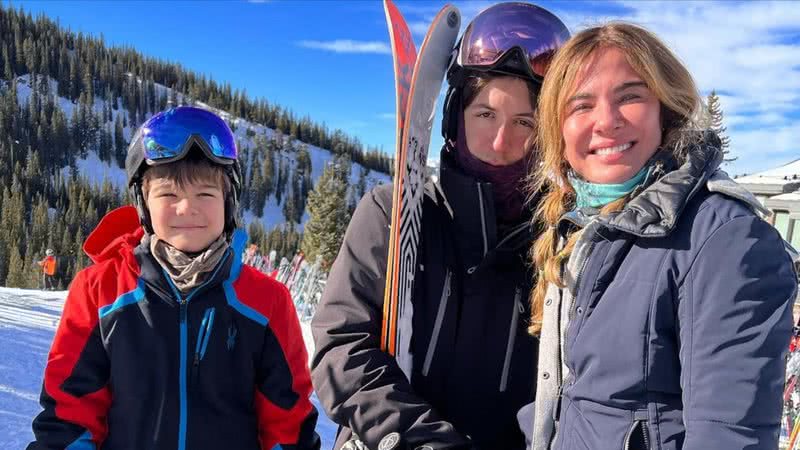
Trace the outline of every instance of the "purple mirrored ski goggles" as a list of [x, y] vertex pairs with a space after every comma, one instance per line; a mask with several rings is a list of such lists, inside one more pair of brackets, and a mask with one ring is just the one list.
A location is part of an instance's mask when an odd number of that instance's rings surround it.
[[510, 60], [514, 53], [518, 53], [526, 63], [515, 71], [522, 70], [525, 74], [538, 81], [542, 80], [556, 51], [570, 38], [569, 31], [560, 19], [548, 11], [535, 5], [524, 3], [503, 3], [491, 7], [478, 14], [465, 31], [460, 43], [456, 63], [467, 69], [486, 71], [501, 69], [504, 64]]

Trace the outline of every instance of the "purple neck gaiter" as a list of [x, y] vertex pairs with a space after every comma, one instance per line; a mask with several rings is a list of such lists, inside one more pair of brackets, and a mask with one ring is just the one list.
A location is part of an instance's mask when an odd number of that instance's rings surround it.
[[523, 191], [523, 184], [529, 168], [531, 159], [527, 156], [512, 164], [503, 166], [495, 166], [482, 161], [474, 156], [467, 147], [463, 114], [462, 112], [459, 122], [458, 137], [456, 142], [455, 157], [456, 165], [462, 172], [483, 182], [492, 183], [493, 199], [498, 223], [510, 224], [519, 220], [522, 215], [525, 199]]

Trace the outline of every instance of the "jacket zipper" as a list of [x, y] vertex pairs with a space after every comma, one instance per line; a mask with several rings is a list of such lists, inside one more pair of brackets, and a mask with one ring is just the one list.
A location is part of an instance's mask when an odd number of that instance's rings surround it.
[[510, 326], [506, 352], [499, 390], [502, 392], [506, 391], [512, 356], [516, 337], [519, 318], [520, 313], [522, 313], [524, 309], [521, 303], [520, 304], [521, 291], [520, 287], [516, 287], [513, 305], [512, 318]]
[[643, 442], [646, 450], [650, 450], [650, 446], [649, 431], [647, 427], [647, 421], [643, 420], [635, 420], [631, 426], [625, 437], [624, 441], [623, 450], [631, 450], [631, 439], [637, 428], [641, 428]]
[[180, 350], [179, 395], [180, 401], [179, 406], [180, 410], [179, 423], [179, 450], [185, 450], [186, 446], [187, 402], [187, 397], [186, 393], [187, 387], [187, 383], [186, 364], [188, 340], [187, 321], [187, 308], [188, 300], [181, 299], [179, 294], [177, 293], [180, 303]]
[[228, 256], [223, 256], [217, 267], [209, 278], [203, 283], [192, 291], [184, 298], [182, 296], [167, 272], [163, 271], [167, 283], [172, 290], [179, 305], [179, 334], [180, 338], [179, 353], [180, 357], [179, 370], [179, 406], [180, 410], [179, 419], [178, 450], [186, 450], [186, 440], [188, 416], [187, 397], [187, 373], [188, 341], [187, 312], [189, 300], [203, 287], [216, 277], [217, 273], [224, 264], [225, 259]]
[[206, 308], [198, 333], [193, 361], [192, 374], [192, 382], [196, 381], [199, 369], [199, 365], [204, 356], [209, 341], [215, 314], [215, 307]]
[[644, 440], [644, 443], [647, 450], [650, 450], [650, 446], [649, 429], [647, 426], [647, 422], [646, 421], [642, 421], [641, 423], [643, 436]]
[[451, 280], [452, 274], [449, 268], [447, 271], [435, 322], [431, 340], [426, 355], [422, 371], [423, 377], [428, 375], [434, 352], [437, 345], [438, 339], [440, 333], [444, 315], [446, 311], [446, 305], [451, 293]]
[[477, 191], [478, 191], [480, 211], [484, 250], [483, 255], [484, 257], [488, 252], [488, 241], [486, 225], [483, 197], [480, 183], [476, 183]]

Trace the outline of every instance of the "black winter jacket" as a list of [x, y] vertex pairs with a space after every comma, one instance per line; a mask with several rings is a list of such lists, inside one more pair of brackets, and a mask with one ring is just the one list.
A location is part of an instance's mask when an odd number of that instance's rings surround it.
[[341, 426], [335, 449], [356, 436], [371, 449], [378, 449], [381, 440], [391, 433], [400, 434], [400, 448], [414, 449], [426, 445], [433, 449], [477, 448], [515, 450], [524, 448], [524, 439], [516, 420], [516, 412], [535, 397], [536, 341], [526, 333], [531, 275], [527, 263], [527, 252], [534, 235], [527, 219], [498, 233], [490, 184], [476, 181], [459, 173], [445, 157], [438, 187], [429, 181], [423, 207], [423, 224], [415, 277], [412, 351], [413, 369], [410, 383], [392, 357], [379, 349], [392, 194], [392, 186], [379, 186], [363, 197], [353, 216], [312, 325], [317, 350], [312, 365], [312, 379], [320, 399], [329, 416]]

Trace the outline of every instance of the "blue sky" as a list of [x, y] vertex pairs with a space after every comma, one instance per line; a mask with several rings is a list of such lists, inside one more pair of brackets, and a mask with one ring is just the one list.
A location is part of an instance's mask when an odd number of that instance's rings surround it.
[[[238, 2], [74, 1], [47, 2], [18, 0], [11, 3], [35, 14], [42, 13], [73, 30], [104, 37], [108, 44], [132, 46], [147, 55], [178, 62], [188, 68], [245, 90], [252, 96], [262, 97], [360, 138], [366, 144], [381, 146], [388, 152], [394, 152], [394, 101], [392, 63], [383, 9], [380, 1], [264, 1]], [[556, 13], [574, 31], [607, 19], [624, 19], [646, 26], [661, 36], [688, 66], [704, 95], [714, 88], [721, 94], [725, 121], [732, 143], [732, 153], [740, 159], [727, 168], [732, 174], [750, 173], [800, 158], [800, 9], [795, 2], [693, 2], [651, 1], [611, 2], [547, 2], [536, 2]], [[419, 45], [429, 23], [444, 1], [397, 1]], [[491, 1], [454, 1], [462, 13], [464, 25]], [[430, 155], [436, 158], [441, 142], [438, 119], [434, 129]]]

